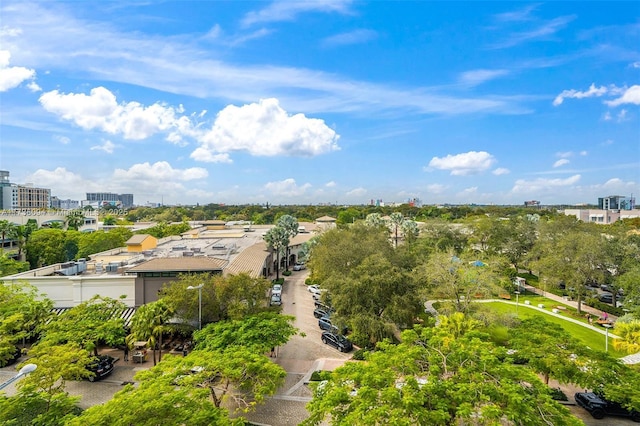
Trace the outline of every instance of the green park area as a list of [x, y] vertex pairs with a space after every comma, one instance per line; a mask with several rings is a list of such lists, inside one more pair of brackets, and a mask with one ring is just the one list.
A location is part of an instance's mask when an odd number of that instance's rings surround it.
[[[586, 324], [587, 322], [584, 317], [578, 316], [576, 310], [573, 308], [566, 306], [566, 310], [561, 310], [559, 314], [552, 313], [552, 309], [558, 306], [565, 306], [553, 300], [539, 296], [521, 296], [517, 307], [515, 303], [497, 302], [487, 302], [486, 304], [493, 312], [504, 314], [516, 314], [516, 309], [519, 318], [525, 319], [536, 317], [541, 317], [548, 321], [559, 325], [574, 337], [593, 349], [605, 351], [605, 335], [598, 332], [595, 325], [590, 327], [576, 324], [564, 318], [573, 318]], [[622, 357], [629, 354], [624, 352], [616, 351], [613, 346], [613, 338], [609, 336], [608, 349], [609, 354], [615, 357]], [[542, 313], [537, 309], [531, 308], [537, 306], [542, 303], [550, 314]], [[524, 303], [527, 299], [530, 303], [530, 306]]]

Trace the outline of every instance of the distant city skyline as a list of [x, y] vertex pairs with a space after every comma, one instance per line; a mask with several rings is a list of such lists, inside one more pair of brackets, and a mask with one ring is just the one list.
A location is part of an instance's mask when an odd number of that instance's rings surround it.
[[136, 204], [368, 204], [371, 199], [396, 204], [418, 197], [424, 204], [476, 204], [521, 205], [528, 200], [539, 200], [542, 205], [597, 204], [599, 196], [638, 196], [640, 188], [640, 6], [635, 2], [363, 2], [327, 0], [311, 2], [137, 2], [4, 1], [0, 6], [0, 169], [11, 171], [11, 181], [47, 188], [60, 199], [82, 200], [86, 193], [134, 194]]

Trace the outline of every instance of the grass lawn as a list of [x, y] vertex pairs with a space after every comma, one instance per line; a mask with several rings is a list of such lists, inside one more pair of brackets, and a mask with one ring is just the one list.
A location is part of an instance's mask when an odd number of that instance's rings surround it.
[[[593, 349], [605, 351], [605, 336], [595, 331], [583, 326], [567, 321], [556, 315], [550, 315], [542, 313], [523, 304], [523, 300], [520, 300], [518, 308], [518, 317], [523, 319], [541, 315], [546, 320], [558, 324], [574, 337]], [[489, 302], [484, 304], [491, 308], [494, 312], [516, 314], [516, 308], [515, 304], [504, 303], [500, 302]], [[520, 299], [531, 300], [531, 306], [536, 306], [541, 302], [550, 310], [551, 308], [560, 305], [556, 302], [546, 299], [548, 302], [541, 301], [543, 297], [533, 297], [525, 296]], [[613, 340], [610, 336], [608, 346], [609, 354], [618, 358], [625, 356], [628, 353], [616, 351], [613, 347]]]

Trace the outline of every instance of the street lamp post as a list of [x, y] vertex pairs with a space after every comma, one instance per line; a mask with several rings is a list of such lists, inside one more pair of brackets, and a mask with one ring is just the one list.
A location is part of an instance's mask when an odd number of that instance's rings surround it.
[[514, 292], [516, 295], [516, 316], [518, 316], [519, 297], [520, 291], [514, 291]]
[[0, 390], [3, 389], [23, 376], [32, 372], [37, 369], [37, 365], [33, 364], [26, 364], [19, 370], [18, 374], [8, 380], [0, 385]]
[[611, 328], [611, 325], [609, 324], [603, 324], [603, 325], [605, 328], [605, 334], [606, 338], [605, 343], [605, 352], [608, 352], [608, 338], [609, 328]]
[[195, 286], [189, 286], [188, 285], [187, 290], [192, 290], [197, 289], [198, 291], [198, 299], [199, 307], [198, 314], [199, 312], [198, 318], [199, 330], [201, 330], [202, 324], [202, 289], [204, 285], [205, 284], [200, 284], [200, 285], [193, 287]]

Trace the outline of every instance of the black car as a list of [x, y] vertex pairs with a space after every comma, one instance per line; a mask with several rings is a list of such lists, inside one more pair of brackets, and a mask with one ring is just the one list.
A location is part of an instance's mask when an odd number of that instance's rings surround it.
[[91, 382], [101, 379], [111, 374], [114, 368], [114, 364], [115, 358], [108, 355], [99, 355], [92, 360], [86, 367], [93, 374], [87, 378]]
[[342, 335], [336, 334], [328, 331], [324, 331], [321, 338], [323, 343], [333, 346], [341, 352], [348, 352], [352, 350], [353, 346], [351, 342], [346, 338]]
[[318, 307], [314, 310], [313, 314], [315, 318], [329, 317], [331, 314], [331, 310], [327, 308], [322, 308]]
[[580, 392], [575, 394], [575, 400], [577, 404], [585, 409], [596, 419], [601, 419], [607, 416], [612, 416], [629, 417], [636, 422], [640, 422], [640, 412], [635, 411], [631, 411], [623, 407], [618, 403], [606, 400], [605, 398], [593, 392]]
[[609, 303], [609, 304], [613, 303], [613, 294], [609, 292], [604, 292], [606, 293], [601, 293], [598, 297], [599, 301], [605, 303]]

